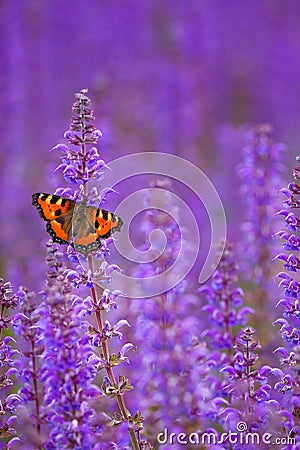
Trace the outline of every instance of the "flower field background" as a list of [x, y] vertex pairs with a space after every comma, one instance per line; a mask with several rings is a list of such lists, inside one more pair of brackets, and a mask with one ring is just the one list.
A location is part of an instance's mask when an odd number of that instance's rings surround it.
[[[300, 139], [300, 4], [295, 0], [281, 0], [122, 1], [44, 1], [4, 2], [0, 5], [1, 89], [0, 109], [2, 114], [0, 164], [1, 201], [0, 364], [0, 449], [163, 449], [196, 448], [221, 449], [262, 448], [297, 449], [300, 445], [299, 249]], [[128, 231], [124, 214], [122, 231], [99, 241], [99, 247], [86, 258], [71, 246], [53, 243], [31, 201], [34, 193], [52, 194], [114, 212], [121, 203], [140, 190], [142, 194]], [[181, 179], [182, 168], [171, 160], [172, 155], [188, 160], [208, 176], [223, 202], [227, 226], [226, 240], [211, 243], [219, 254], [219, 263], [205, 284], [197, 282], [212, 235], [205, 206]], [[109, 163], [124, 156], [150, 152], [170, 154], [170, 168], [177, 174], [176, 179], [135, 166], [136, 175], [126, 179], [127, 167], [118, 162], [118, 175], [123, 180], [111, 189], [102, 186], [110, 176]], [[189, 231], [191, 220], [172, 193], [188, 206], [200, 232], [199, 253], [187, 276], [173, 285], [172, 265], [180, 253], [187, 262], [196, 246], [196, 235]], [[220, 435], [237, 431], [272, 435], [270, 442], [218, 442]], [[166, 273], [168, 288], [150, 296], [144, 284], [148, 277]], [[166, 429], [171, 433], [193, 436], [193, 441], [160, 443], [157, 436]], [[129, 239], [139, 254], [137, 261], [131, 252], [119, 254], [117, 244]], [[163, 231], [166, 245], [163, 253], [159, 255], [160, 239], [154, 232]], [[115, 287], [114, 280], [121, 273], [128, 275], [127, 281]], [[216, 441], [201, 443], [201, 436], [209, 431]], [[125, 296], [139, 285], [139, 296]], [[246, 423], [246, 430], [238, 430], [241, 422]]]

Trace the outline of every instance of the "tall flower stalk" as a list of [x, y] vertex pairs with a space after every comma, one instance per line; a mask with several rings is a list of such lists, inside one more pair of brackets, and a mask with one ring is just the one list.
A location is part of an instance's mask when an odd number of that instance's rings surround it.
[[[259, 341], [254, 338], [255, 331], [251, 326], [246, 326], [240, 330], [235, 339], [235, 349], [232, 364], [224, 367], [222, 371], [224, 376], [223, 389], [223, 394], [228, 403], [226, 407], [220, 411], [219, 419], [225, 430], [228, 431], [232, 430], [243, 431], [256, 434], [256, 444], [266, 444], [259, 441], [264, 432], [270, 432], [273, 440], [275, 435], [282, 436], [280, 428], [281, 418], [279, 414], [280, 409], [280, 405], [275, 395], [271, 385], [272, 375], [278, 370], [266, 365], [259, 365], [259, 353], [262, 347]], [[242, 448], [253, 448], [249, 443]], [[264, 446], [261, 448], [269, 448], [268, 445]], [[233, 448], [240, 448], [239, 444]]]
[[[226, 379], [223, 372], [225, 368], [234, 366], [234, 359], [236, 342], [238, 331], [241, 327], [246, 325], [249, 314], [254, 314], [254, 309], [244, 305], [244, 291], [237, 285], [239, 268], [234, 255], [232, 245], [226, 243], [225, 248], [223, 252], [218, 266], [212, 275], [208, 283], [198, 289], [200, 296], [204, 299], [205, 303], [202, 309], [208, 316], [209, 327], [202, 332], [201, 336], [207, 346], [208, 352], [205, 359], [205, 363], [210, 369], [205, 382], [214, 386], [214, 398], [210, 397], [206, 398], [206, 405], [201, 398], [199, 404], [196, 410], [197, 415], [202, 412], [208, 421], [218, 422], [222, 412], [229, 399], [228, 394], [224, 391], [226, 384]], [[210, 393], [210, 388], [206, 390]], [[209, 401], [209, 407], [206, 406]]]
[[0, 424], [0, 439], [7, 442], [7, 448], [11, 448], [20, 439], [15, 437], [16, 431], [14, 427], [14, 421], [16, 420], [15, 409], [17, 405], [21, 404], [22, 400], [20, 396], [9, 392], [14, 384], [14, 378], [17, 372], [15, 365], [15, 361], [16, 357], [19, 352], [14, 347], [15, 340], [10, 334], [15, 318], [12, 312], [23, 302], [26, 297], [24, 291], [20, 290], [12, 295], [12, 286], [10, 282], [5, 282], [0, 278], [0, 366], [1, 370], [0, 383], [0, 415], [1, 419]]
[[[195, 385], [190, 378], [190, 364], [193, 357], [188, 358], [188, 353], [197, 348], [193, 353], [200, 355], [201, 349], [194, 343], [192, 338], [199, 326], [198, 319], [190, 312], [195, 308], [197, 300], [195, 296], [186, 294], [187, 282], [183, 281], [176, 286], [160, 293], [153, 297], [136, 300], [132, 300], [129, 306], [130, 313], [137, 325], [135, 329], [127, 331], [134, 337], [134, 341], [141, 348], [147, 345], [147, 352], [142, 352], [142, 356], [133, 357], [134, 371], [133, 375], [143, 411], [147, 413], [146, 431], [147, 435], [154, 437], [166, 427], [174, 433], [183, 431], [186, 426], [193, 426], [190, 412], [193, 407], [193, 397], [201, 388], [195, 378]], [[143, 292], [143, 279], [160, 274], [165, 274], [165, 282], [167, 286], [169, 276], [166, 272], [173, 264], [179, 251], [185, 252], [184, 256], [188, 259], [190, 242], [182, 239], [180, 217], [177, 224], [173, 217], [178, 217], [178, 211], [167, 189], [171, 186], [170, 180], [165, 178], [151, 183], [151, 187], [156, 189], [145, 196], [143, 207], [147, 210], [143, 218], [142, 231], [147, 238], [153, 230], [160, 229], [164, 234], [167, 242], [164, 250], [160, 255], [159, 242], [153, 241], [151, 251], [146, 243], [141, 246], [142, 251], [148, 250], [147, 257], [151, 258], [151, 262], [147, 262], [138, 265], [133, 274], [139, 279], [141, 292]]]
[[[108, 343], [109, 339], [121, 335], [118, 328], [129, 324], [124, 319], [113, 326], [103, 317], [104, 311], [108, 311], [115, 304], [115, 300], [121, 292], [112, 292], [107, 289], [104, 291], [98, 284], [102, 282], [109, 282], [112, 270], [120, 270], [117, 266], [108, 264], [103, 258], [109, 253], [108, 246], [112, 239], [105, 242], [103, 240], [99, 249], [88, 255], [88, 263], [87, 268], [81, 255], [76, 255], [71, 247], [68, 250], [70, 259], [80, 263], [76, 270], [69, 271], [68, 278], [78, 286], [82, 284], [90, 288], [91, 298], [91, 311], [95, 316], [97, 325], [92, 328], [92, 342], [95, 346], [100, 348], [100, 364], [99, 369], [104, 369], [107, 375], [104, 379], [102, 389], [107, 396], [116, 398], [120, 413], [120, 420], [127, 423], [133, 449], [138, 450], [143, 444], [139, 439], [143, 418], [139, 412], [132, 416], [125, 403], [124, 396], [125, 392], [132, 389], [130, 381], [122, 376], [116, 377], [113, 367], [129, 359], [124, 355], [133, 345], [129, 343], [125, 344], [117, 354], [111, 354]], [[54, 148], [63, 151], [62, 164], [57, 168], [63, 171], [64, 178], [70, 183], [76, 186], [76, 190], [72, 192], [68, 189], [60, 189], [55, 193], [71, 195], [79, 201], [84, 200], [90, 205], [99, 205], [105, 198], [107, 191], [98, 191], [93, 183], [101, 181], [103, 174], [102, 170], [106, 165], [100, 157], [95, 145], [102, 133], [93, 124], [94, 119], [93, 112], [90, 107], [90, 100], [87, 96], [87, 90], [82, 90], [76, 96], [76, 101], [73, 106], [74, 115], [72, 119], [70, 128], [65, 134], [70, 146], [60, 144]], [[97, 268], [95, 263], [99, 265], [99, 260], [103, 261]]]
[[[300, 240], [299, 236], [300, 218], [298, 211], [300, 207], [300, 186], [298, 182], [300, 179], [300, 168], [298, 165], [294, 170], [294, 175], [295, 181], [290, 183], [287, 188], [280, 189], [286, 198], [283, 203], [284, 209], [280, 210], [278, 214], [284, 218], [285, 229], [279, 231], [277, 234], [282, 240], [283, 246], [283, 251], [275, 258], [282, 261], [284, 270], [278, 274], [280, 288], [283, 289], [283, 296], [276, 305], [283, 311], [282, 316], [275, 321], [275, 325], [279, 325], [281, 337], [285, 344], [285, 347], [280, 347], [275, 350], [280, 356], [280, 362], [282, 366], [282, 370], [278, 370], [277, 374], [280, 379], [276, 385], [277, 391], [284, 395], [283, 400], [283, 424], [286, 430], [287, 435], [291, 435], [297, 439], [298, 444], [300, 440], [300, 331], [300, 286], [298, 273], [300, 269]], [[299, 155], [296, 161], [300, 161]]]
[[271, 323], [274, 318], [273, 298], [277, 295], [278, 291], [273, 279], [276, 273], [270, 262], [278, 251], [278, 242], [274, 237], [277, 217], [275, 214], [278, 209], [277, 193], [281, 186], [283, 173], [282, 154], [285, 150], [285, 144], [274, 142], [272, 135], [273, 131], [271, 125], [263, 124], [255, 127], [247, 134], [248, 141], [243, 150], [244, 155], [243, 162], [239, 167], [239, 173], [242, 179], [241, 194], [242, 205], [245, 211], [242, 224], [243, 238], [239, 256], [242, 278], [245, 283], [248, 302], [254, 306], [256, 313], [253, 317], [253, 324], [257, 330], [261, 341], [264, 346], [268, 341], [269, 345], [265, 350], [263, 357], [269, 365], [273, 357], [272, 353], [273, 349], [278, 343], [271, 327]]
[[244, 326], [247, 322], [248, 315], [255, 313], [254, 309], [248, 306], [243, 306], [244, 298], [244, 293], [242, 289], [236, 285], [238, 278], [238, 267], [230, 244], [226, 243], [218, 268], [214, 272], [209, 283], [199, 289], [200, 294], [204, 294], [207, 303], [203, 306], [203, 310], [209, 314], [209, 322], [211, 326], [203, 332], [203, 337], [207, 338], [209, 345], [212, 350], [218, 349], [223, 355], [222, 359], [224, 364], [233, 364], [233, 355], [235, 343], [236, 331], [237, 327]]
[[44, 389], [39, 381], [39, 374], [41, 363], [41, 356], [44, 350], [44, 345], [42, 341], [42, 334], [39, 325], [41, 296], [33, 292], [26, 292], [26, 300], [20, 307], [20, 312], [15, 316], [14, 325], [14, 332], [18, 335], [20, 345], [22, 350], [18, 356], [18, 373], [19, 377], [22, 381], [22, 385], [19, 391], [22, 400], [22, 404], [18, 409], [18, 421], [21, 425], [22, 431], [22, 440], [24, 446], [30, 443], [38, 447], [42, 443], [44, 438], [41, 433], [42, 425], [46, 423], [42, 405], [44, 393]]
[[281, 186], [281, 180], [283, 168], [282, 159], [282, 154], [286, 147], [280, 143], [275, 143], [272, 138], [272, 127], [266, 124], [255, 126], [248, 134], [248, 144], [243, 148], [244, 158], [243, 162], [239, 168], [239, 173], [242, 180], [242, 184], [241, 191], [243, 203], [245, 206], [245, 221], [243, 225], [244, 237], [244, 244], [243, 259], [248, 264], [244, 264], [245, 274], [246, 279], [254, 281], [255, 285], [261, 285], [266, 289], [268, 281], [272, 274], [272, 266], [270, 266], [270, 261], [274, 255], [274, 249], [276, 242], [272, 239], [275, 229], [274, 215], [279, 207], [276, 204], [276, 194]]

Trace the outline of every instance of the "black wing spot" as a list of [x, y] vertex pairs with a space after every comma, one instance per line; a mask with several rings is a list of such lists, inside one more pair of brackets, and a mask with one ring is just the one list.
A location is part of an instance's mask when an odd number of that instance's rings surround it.
[[98, 229], [100, 225], [97, 219], [95, 222], [95, 228]]
[[52, 195], [52, 198], [50, 200], [50, 204], [56, 204], [57, 202], [60, 198], [60, 197], [56, 195]]
[[61, 207], [65, 207], [65, 206], [67, 202], [67, 201], [64, 197], [61, 201]]
[[42, 201], [46, 201], [47, 197], [48, 199], [48, 194], [42, 194], [40, 197], [40, 198]]
[[61, 215], [62, 213], [61, 209], [57, 209], [54, 214], [56, 217]]
[[103, 219], [107, 221], [108, 217], [108, 211], [102, 210]]

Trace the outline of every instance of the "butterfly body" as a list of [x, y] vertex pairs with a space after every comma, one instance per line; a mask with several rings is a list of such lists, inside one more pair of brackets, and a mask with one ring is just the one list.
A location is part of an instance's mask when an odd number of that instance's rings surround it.
[[47, 222], [46, 229], [51, 236], [54, 242], [62, 244], [71, 244], [75, 250], [87, 256], [90, 252], [98, 249], [102, 239], [106, 239], [114, 232], [120, 230], [123, 223], [121, 218], [110, 212], [102, 209], [87, 205], [86, 203], [78, 203], [70, 199], [53, 194], [35, 193], [32, 197], [32, 203], [37, 209], [41, 217]]

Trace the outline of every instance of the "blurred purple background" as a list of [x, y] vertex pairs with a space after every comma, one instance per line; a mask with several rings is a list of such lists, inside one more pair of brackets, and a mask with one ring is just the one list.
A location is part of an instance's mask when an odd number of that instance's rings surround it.
[[138, 151], [163, 151], [179, 155], [193, 162], [209, 175], [219, 191], [224, 203], [230, 228], [229, 235], [233, 237], [242, 220], [237, 190], [240, 182], [235, 172], [235, 166], [241, 161], [244, 133], [249, 125], [267, 121], [275, 127], [274, 139], [287, 143], [289, 150], [285, 156], [287, 165], [291, 168], [300, 145], [300, 63], [300, 5], [298, 0], [277, 1], [271, 0], [234, 0], [146, 1], [142, 0], [128, 1], [91, 0], [87, 1], [28, 0], [24, 2], [2, 2], [0, 7], [1, 85], [2, 138], [1, 147], [1, 260], [2, 271], [16, 283], [33, 283], [42, 267], [37, 266], [44, 252], [45, 230], [31, 204], [31, 193], [38, 191], [52, 192], [55, 185], [49, 173], [57, 162], [57, 156], [48, 152], [62, 137], [69, 124], [74, 93], [87, 86], [93, 104], [97, 125], [104, 133], [100, 147], [103, 157], [107, 162], [119, 156]]

